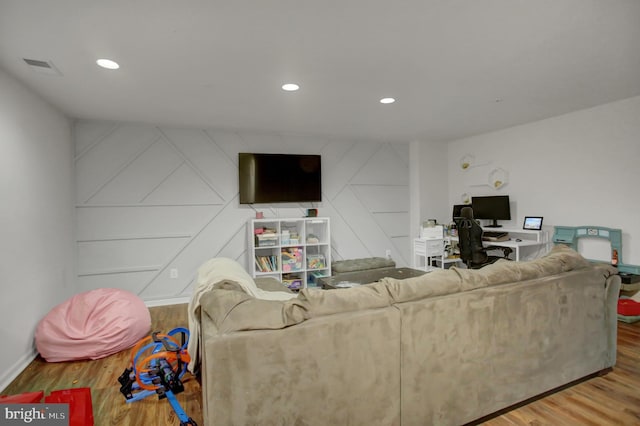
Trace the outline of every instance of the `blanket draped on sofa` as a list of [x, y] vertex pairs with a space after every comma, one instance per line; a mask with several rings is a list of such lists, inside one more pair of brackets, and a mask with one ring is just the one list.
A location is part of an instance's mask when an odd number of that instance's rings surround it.
[[192, 358], [189, 368], [193, 374], [199, 362], [199, 349], [200, 324], [199, 317], [201, 296], [215, 288], [222, 288], [226, 284], [237, 285], [247, 294], [257, 299], [268, 300], [286, 300], [297, 297], [295, 293], [284, 292], [266, 291], [257, 287], [253, 279], [237, 261], [223, 257], [209, 260], [199, 268], [197, 280], [192, 297], [188, 306], [188, 319], [190, 334], [188, 350]]

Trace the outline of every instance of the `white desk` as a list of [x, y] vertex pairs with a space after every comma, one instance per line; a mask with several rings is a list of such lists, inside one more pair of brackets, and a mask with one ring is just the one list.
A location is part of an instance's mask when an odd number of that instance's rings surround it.
[[520, 260], [520, 249], [523, 247], [542, 246], [544, 243], [531, 240], [516, 241], [514, 240], [508, 240], [506, 241], [483, 241], [483, 246], [487, 247], [491, 246], [498, 247], [507, 247], [513, 249], [515, 260], [518, 261]]
[[[483, 228], [484, 231], [491, 232], [506, 232], [509, 234], [510, 240], [502, 241], [483, 241], [483, 246], [488, 247], [488, 246], [507, 247], [513, 249], [514, 255], [516, 261], [520, 261], [520, 249], [526, 247], [542, 247], [548, 243], [548, 236], [546, 231], [536, 231], [519, 229], [499, 228]], [[451, 241], [458, 241], [458, 237], [451, 237]], [[521, 239], [521, 241], [516, 241], [517, 239]]]

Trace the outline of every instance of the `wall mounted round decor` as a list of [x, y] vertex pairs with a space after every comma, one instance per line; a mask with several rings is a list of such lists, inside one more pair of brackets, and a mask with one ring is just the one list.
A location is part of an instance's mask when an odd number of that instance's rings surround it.
[[508, 172], [501, 168], [497, 168], [492, 170], [489, 174], [488, 179], [488, 184], [496, 190], [501, 188], [508, 183]]
[[460, 165], [461, 169], [465, 170], [469, 168], [473, 163], [475, 159], [473, 155], [467, 154], [465, 154], [460, 160]]

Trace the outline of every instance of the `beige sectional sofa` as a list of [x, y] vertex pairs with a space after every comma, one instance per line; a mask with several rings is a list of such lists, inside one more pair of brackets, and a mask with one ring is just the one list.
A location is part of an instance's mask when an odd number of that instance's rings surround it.
[[545, 257], [529, 262], [500, 261], [479, 270], [456, 269], [434, 271], [421, 277], [402, 280], [387, 279], [371, 285], [339, 290], [302, 290], [297, 298], [286, 301], [259, 300], [241, 291], [231, 280], [215, 284], [200, 300], [201, 376], [205, 425], [458, 425], [470, 422], [527, 399], [615, 365], [616, 350], [616, 305], [620, 281], [613, 266], [591, 264], [570, 248], [558, 246]]

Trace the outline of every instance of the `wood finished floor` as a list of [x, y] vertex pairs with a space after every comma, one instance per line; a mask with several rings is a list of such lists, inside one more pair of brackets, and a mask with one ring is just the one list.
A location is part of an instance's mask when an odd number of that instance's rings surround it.
[[[591, 379], [482, 423], [489, 426], [538, 425], [568, 426], [579, 425], [640, 425], [640, 322], [633, 324], [618, 322], [618, 350], [617, 363], [612, 372], [604, 376]], [[46, 396], [53, 390], [77, 387], [91, 387], [95, 426], [117, 425], [121, 426], [136, 425], [180, 425], [167, 400], [159, 401], [154, 396], [128, 405], [120, 392], [117, 379], [127, 365], [131, 353], [127, 350], [101, 360], [59, 363], [47, 363], [38, 356], [1, 394], [14, 394], [33, 391], [44, 390]], [[173, 328], [187, 325], [187, 304], [151, 308], [152, 329], [166, 332]], [[201, 392], [198, 382], [186, 374], [185, 391], [177, 396], [180, 403], [185, 410], [199, 425], [203, 426]]]

